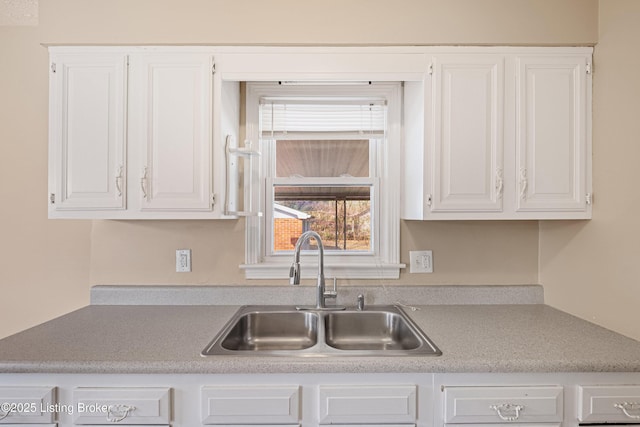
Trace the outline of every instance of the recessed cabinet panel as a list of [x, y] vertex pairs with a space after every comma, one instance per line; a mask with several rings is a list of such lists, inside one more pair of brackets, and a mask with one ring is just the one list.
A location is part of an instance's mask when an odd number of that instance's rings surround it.
[[5, 425], [17, 425], [24, 426], [30, 424], [37, 424], [41, 426], [47, 423], [53, 423], [55, 412], [52, 407], [55, 403], [55, 389], [51, 387], [15, 387], [7, 386], [5, 387], [0, 387], [0, 403], [2, 403], [2, 407], [0, 407], [0, 424]]
[[141, 159], [139, 170], [141, 210], [200, 210], [207, 211], [212, 209], [211, 199], [212, 83], [212, 57], [205, 54], [183, 54], [179, 55], [142, 55], [132, 58], [132, 86], [136, 110], [131, 112], [137, 131], [132, 137], [141, 148]]
[[414, 423], [416, 419], [416, 385], [398, 385], [370, 386], [320, 386], [319, 392], [320, 406], [319, 423], [324, 424], [363, 424]]
[[607, 386], [578, 386], [578, 418], [580, 422], [589, 423], [640, 423], [640, 385], [629, 386], [615, 385]]
[[219, 425], [234, 424], [253, 424], [257, 425], [272, 424], [298, 424], [300, 419], [300, 387], [296, 385], [288, 386], [254, 386], [234, 386], [202, 387], [202, 423]]
[[145, 387], [99, 388], [79, 387], [73, 391], [74, 424], [85, 425], [106, 425], [110, 424], [141, 425], [151, 424], [156, 425], [168, 425], [170, 420], [170, 401], [168, 388], [159, 388]]
[[517, 160], [517, 211], [551, 211], [555, 210], [570, 211], [584, 211], [586, 207], [587, 123], [586, 83], [587, 79], [586, 57], [518, 57], [517, 62]]
[[445, 387], [445, 423], [454, 423], [461, 424], [518, 422], [519, 423], [560, 423], [563, 419], [563, 387], [559, 386], [513, 387]]
[[50, 207], [54, 210], [73, 210], [124, 209], [125, 205], [126, 91], [126, 54], [108, 54], [88, 55], [66, 55], [52, 56], [50, 91], [50, 149], [54, 159], [50, 167], [55, 187], [51, 188]]
[[503, 133], [502, 126], [504, 74], [504, 58], [489, 55], [484, 57], [472, 56], [438, 56], [435, 61], [433, 81], [433, 116], [429, 133], [432, 139], [433, 173], [436, 178], [431, 211], [436, 212], [469, 211], [500, 211], [502, 206], [503, 176]]

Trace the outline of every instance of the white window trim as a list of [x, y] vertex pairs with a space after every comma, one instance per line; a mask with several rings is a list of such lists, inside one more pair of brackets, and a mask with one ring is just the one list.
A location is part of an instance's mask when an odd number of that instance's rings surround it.
[[[375, 83], [367, 88], [367, 95], [384, 98], [388, 100], [387, 135], [386, 142], [378, 145], [377, 162], [381, 184], [374, 200], [374, 205], [379, 223], [373, 255], [347, 254], [329, 256], [325, 254], [325, 277], [335, 277], [345, 279], [399, 279], [400, 269], [407, 267], [400, 263], [400, 190], [402, 129], [401, 125], [402, 109], [402, 86], [398, 83]], [[292, 258], [286, 254], [267, 256], [266, 244], [267, 240], [263, 236], [268, 216], [254, 216], [245, 218], [245, 263], [239, 266], [244, 270], [246, 279], [288, 279]], [[248, 83], [246, 93], [246, 138], [250, 141], [259, 141], [259, 98], [274, 95], [274, 88], [277, 88], [277, 95], [291, 96], [308, 94], [318, 87], [301, 85], [278, 87], [272, 83]], [[262, 211], [266, 212], [266, 198], [267, 190], [264, 185], [265, 174], [270, 166], [268, 156], [264, 156], [259, 191], [252, 191], [252, 206], [260, 206]], [[317, 276], [317, 254], [301, 256], [302, 278], [312, 278]], [[331, 88], [331, 95], [362, 96], [362, 88], [341, 85]], [[322, 93], [327, 94], [328, 86], [322, 86]]]

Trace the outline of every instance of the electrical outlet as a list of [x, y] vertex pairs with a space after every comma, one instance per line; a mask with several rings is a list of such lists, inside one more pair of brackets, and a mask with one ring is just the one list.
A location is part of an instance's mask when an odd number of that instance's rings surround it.
[[191, 249], [180, 249], [176, 251], [176, 272], [191, 272]]
[[410, 251], [410, 273], [433, 273], [433, 255], [431, 250], [427, 250], [423, 251]]

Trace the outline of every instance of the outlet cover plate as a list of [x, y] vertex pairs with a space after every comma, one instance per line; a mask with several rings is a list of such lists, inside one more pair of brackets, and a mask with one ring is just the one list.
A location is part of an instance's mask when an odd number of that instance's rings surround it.
[[191, 272], [191, 249], [177, 249], [176, 252], [176, 272]]
[[431, 250], [426, 250], [422, 251], [410, 251], [410, 273], [433, 273], [433, 254]]

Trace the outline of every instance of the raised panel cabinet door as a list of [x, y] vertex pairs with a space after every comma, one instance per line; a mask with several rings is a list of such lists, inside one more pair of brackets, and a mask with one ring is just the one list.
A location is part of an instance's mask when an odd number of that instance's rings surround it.
[[507, 386], [473, 386], [469, 387], [446, 387], [444, 415], [446, 424], [479, 424], [494, 425], [517, 422], [521, 424], [536, 423], [561, 423], [564, 417], [563, 408], [563, 396], [564, 390], [562, 386], [525, 386], [521, 387]]
[[123, 54], [79, 54], [51, 55], [50, 84], [50, 182], [50, 208], [57, 211], [74, 210], [116, 210], [126, 208], [125, 183], [127, 56]]
[[163, 425], [168, 426], [171, 418], [171, 389], [163, 387], [78, 387], [73, 390], [73, 421], [74, 425], [111, 425], [115, 424], [130, 425]]
[[502, 208], [503, 179], [503, 124], [504, 92], [504, 57], [497, 55], [443, 55], [434, 58], [432, 86], [433, 101], [428, 138], [431, 142], [428, 154], [432, 169], [431, 174], [433, 195], [431, 205], [431, 212], [500, 212]]
[[16, 426], [37, 425], [41, 426], [45, 425], [54, 426], [54, 411], [56, 391], [54, 387], [22, 386], [2, 386], [0, 389], [0, 424], [4, 427], [13, 425]]
[[300, 399], [301, 391], [299, 385], [249, 385], [243, 386], [224, 385], [220, 386], [206, 386], [201, 389], [201, 397], [202, 424], [229, 425], [263, 425], [267, 424], [278, 425], [299, 425], [301, 408]]
[[131, 115], [136, 133], [136, 142], [140, 148], [139, 180], [140, 206], [141, 211], [210, 211], [212, 207], [211, 195], [212, 106], [213, 77], [212, 72], [212, 56], [207, 54], [142, 54], [132, 57], [132, 88], [136, 111]]
[[534, 211], [581, 212], [588, 209], [588, 125], [590, 73], [588, 66], [590, 60], [588, 55], [575, 56], [519, 56], [516, 61], [517, 132], [516, 137], [516, 184], [518, 191], [515, 211], [521, 212]]
[[413, 385], [320, 385], [319, 390], [319, 424], [352, 424], [365, 425], [376, 424], [413, 425], [417, 418], [417, 387]]

